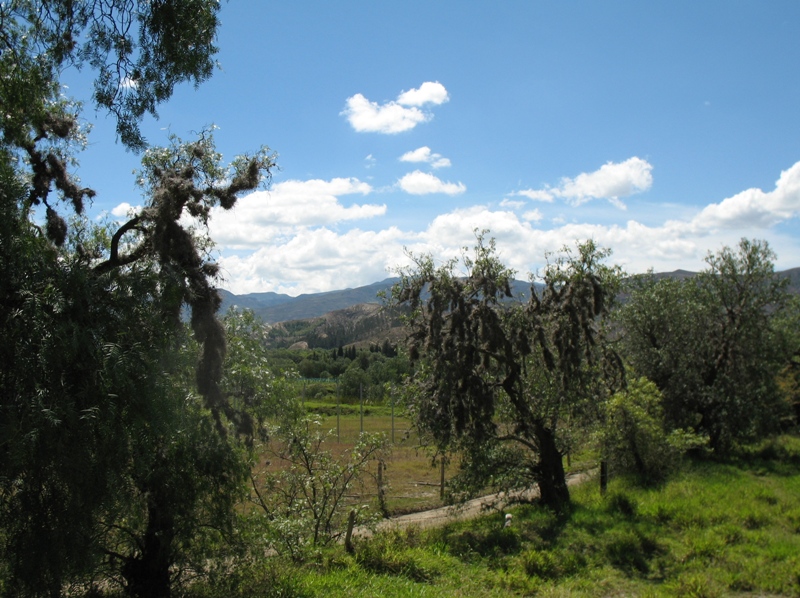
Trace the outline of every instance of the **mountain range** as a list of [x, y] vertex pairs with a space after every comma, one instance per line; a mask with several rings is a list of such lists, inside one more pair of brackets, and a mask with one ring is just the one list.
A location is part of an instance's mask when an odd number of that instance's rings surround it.
[[[220, 288], [223, 303], [220, 313], [224, 313], [231, 307], [253, 310], [270, 328], [269, 335], [274, 347], [334, 348], [350, 344], [379, 344], [387, 339], [395, 343], [402, 338], [402, 327], [398, 313], [381, 308], [383, 303], [379, 295], [383, 292], [389, 294], [391, 287], [400, 279], [388, 278], [382, 281], [361, 287], [325, 292], [293, 296], [271, 292], [236, 295]], [[800, 267], [776, 273], [778, 277], [788, 278], [790, 291], [800, 295]], [[531, 282], [517, 280], [512, 283], [513, 297], [524, 297], [530, 293]], [[677, 270], [672, 272], [654, 274], [659, 278], [667, 277], [681, 279], [693, 276], [694, 272]]]

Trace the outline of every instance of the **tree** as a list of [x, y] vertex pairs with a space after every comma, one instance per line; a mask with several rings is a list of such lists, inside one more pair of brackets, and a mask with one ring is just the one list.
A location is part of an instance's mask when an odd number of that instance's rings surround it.
[[359, 512], [362, 524], [370, 519], [368, 505], [354, 505], [351, 498], [353, 494], [364, 496], [370, 465], [385, 458], [388, 450], [385, 434], [362, 433], [353, 447], [338, 454], [322, 447], [333, 435], [333, 430], [323, 433], [319, 422], [306, 417], [281, 417], [279, 424], [271, 428], [271, 442], [263, 448], [269, 458], [281, 464], [279, 469], [265, 468], [252, 474], [252, 502], [263, 511], [265, 534], [271, 548], [298, 561], [304, 560], [310, 552], [342, 539], [347, 531], [348, 506]]
[[137, 125], [145, 114], [156, 115], [156, 107], [171, 96], [175, 86], [185, 81], [198, 85], [213, 73], [219, 2], [212, 0], [161, 0], [157, 2], [112, 0], [13, 0], [0, 6], [0, 26], [2, 30], [2, 69], [5, 75], [1, 93], [6, 115], [2, 126], [6, 142], [22, 147], [33, 131], [39, 134], [59, 133], [53, 127], [55, 115], [53, 101], [59, 98], [59, 75], [68, 66], [81, 67], [86, 64], [97, 71], [93, 99], [97, 106], [109, 110], [117, 118], [117, 131], [124, 145], [137, 150], [146, 149], [146, 143]]
[[[95, 229], [82, 217], [84, 204], [95, 192], [80, 185], [68, 169], [86, 136], [78, 124], [79, 104], [61, 97], [60, 74], [65, 67], [86, 64], [97, 70], [94, 102], [117, 116], [119, 138], [131, 149], [145, 149], [138, 121], [170, 95], [175, 84], [185, 81], [201, 82], [212, 71], [218, 4], [215, 0], [135, 2], [88, 0], [18, 0], [0, 5], [0, 199], [2, 252], [0, 256], [0, 328], [4, 339], [0, 378], [0, 556], [10, 592], [19, 595], [60, 595], [66, 583], [87, 578], [111, 554], [129, 591], [136, 595], [169, 596], [173, 566], [184, 561], [189, 540], [210, 524], [223, 529], [243, 469], [229, 430], [252, 433], [251, 418], [231, 406], [221, 385], [226, 351], [224, 329], [215, 316], [220, 300], [214, 286], [218, 269], [208, 254], [207, 220], [213, 207], [231, 208], [239, 195], [266, 182], [274, 162], [266, 148], [224, 166], [207, 131], [189, 143], [173, 137], [169, 146], [145, 151], [139, 181], [147, 197], [145, 207], [120, 227]], [[183, 365], [171, 357], [185, 343], [184, 306], [200, 353], [195, 380], [187, 379]], [[217, 430], [216, 438], [204, 437], [211, 427]], [[186, 215], [196, 222], [191, 228], [184, 225]], [[186, 485], [185, 496], [174, 492]]]
[[255, 419], [259, 434], [263, 436], [263, 429], [268, 419], [279, 415], [284, 417], [297, 416], [302, 407], [294, 395], [290, 384], [291, 372], [279, 375], [274, 372], [267, 347], [267, 332], [265, 323], [251, 310], [238, 310], [232, 306], [222, 319], [225, 332], [227, 350], [221, 383], [221, 390], [227, 402], [235, 409], [245, 411]]
[[601, 320], [607, 314], [619, 283], [619, 271], [602, 263], [609, 253], [588, 242], [578, 246], [577, 254], [567, 249], [546, 267], [541, 291], [533, 287], [527, 304], [512, 300], [511, 283], [514, 274], [497, 259], [495, 243], [480, 233], [473, 256], [462, 255], [463, 273], [456, 272], [457, 260], [452, 260], [437, 268], [430, 256], [411, 256], [415, 265], [400, 273], [401, 281], [391, 290], [394, 303], [408, 304], [409, 353], [418, 364], [409, 395], [409, 406], [418, 427], [432, 438], [439, 451], [459, 450], [463, 454], [461, 478], [472, 490], [501, 482], [519, 488], [537, 482], [543, 504], [561, 510], [569, 501], [562, 457], [568, 448], [564, 434], [565, 421], [586, 421], [598, 414], [598, 403], [622, 383], [621, 365], [604, 343]]
[[143, 398], [136, 407], [147, 412], [126, 419], [131, 427], [127, 432], [128, 454], [120, 472], [121, 490], [111, 508], [104, 508], [100, 515], [98, 536], [106, 567], [100, 570], [110, 579], [120, 579], [128, 594], [135, 596], [169, 596], [173, 589], [206, 573], [208, 569], [231, 553], [227, 547], [233, 545], [236, 522], [235, 506], [244, 500], [249, 470], [245, 447], [221, 437], [214, 429], [214, 423], [197, 396], [189, 393], [195, 350], [187, 332], [186, 337], [171, 355], [161, 355], [159, 361], [151, 363], [154, 369], [161, 368], [161, 374], [146, 376], [144, 384], [157, 384], [156, 388], [140, 388]]
[[775, 276], [773, 264], [775, 256], [766, 242], [742, 239], [736, 249], [726, 247], [706, 258], [708, 268], [697, 276], [681, 281], [646, 277], [635, 282], [628, 302], [620, 313], [626, 357], [636, 372], [652, 380], [663, 394], [665, 415], [670, 426], [689, 428], [709, 437], [710, 447], [723, 454], [739, 441], [750, 439], [773, 430], [786, 410], [777, 386], [776, 374], [790, 359], [786, 332], [779, 324], [788, 304], [786, 281]]

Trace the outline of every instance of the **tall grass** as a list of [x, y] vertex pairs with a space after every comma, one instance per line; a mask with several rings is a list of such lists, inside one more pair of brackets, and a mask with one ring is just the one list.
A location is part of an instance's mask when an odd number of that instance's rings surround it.
[[515, 507], [512, 527], [502, 528], [503, 513], [494, 513], [473, 521], [454, 523], [438, 529], [396, 531], [361, 540], [353, 557], [338, 551], [326, 561], [296, 573], [297, 590], [304, 596], [609, 596], [689, 596], [702, 597], [748, 595], [793, 596], [800, 594], [800, 439], [785, 437], [750, 449], [731, 462], [693, 462], [659, 488], [641, 489], [622, 479], [613, 480], [605, 497], [592, 482], [573, 490], [573, 509], [560, 517], [532, 505]]

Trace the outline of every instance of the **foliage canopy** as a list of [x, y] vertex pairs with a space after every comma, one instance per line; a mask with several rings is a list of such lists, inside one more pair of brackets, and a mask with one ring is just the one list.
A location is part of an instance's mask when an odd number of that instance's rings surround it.
[[473, 255], [462, 255], [463, 272], [457, 272], [457, 259], [437, 267], [430, 256], [413, 256], [414, 266], [401, 273], [401, 281], [393, 288], [393, 301], [409, 305], [408, 330], [411, 357], [419, 362], [409, 400], [417, 425], [431, 437], [440, 451], [457, 450], [463, 454], [461, 479], [473, 490], [493, 483], [525, 488], [536, 481], [544, 504], [561, 510], [570, 500], [561, 457], [569, 450], [568, 427], [587, 423], [599, 415], [599, 404], [625, 381], [620, 361], [604, 342], [602, 319], [608, 313], [619, 285], [620, 271], [603, 263], [609, 253], [590, 242], [579, 245], [576, 251], [566, 249], [545, 268], [542, 288], [533, 287], [527, 303], [515, 301], [510, 292], [513, 273], [499, 261], [494, 241], [479, 233]]
[[625, 356], [636, 372], [652, 380], [663, 394], [664, 413], [669, 425], [675, 428], [693, 429], [709, 438], [710, 446], [718, 452], [728, 452], [736, 443], [776, 431], [789, 406], [782, 398], [777, 385], [777, 374], [790, 358], [792, 329], [787, 281], [775, 276], [773, 264], [775, 256], [766, 242], [743, 239], [736, 248], [727, 247], [707, 257], [707, 269], [694, 277], [683, 280], [646, 276], [633, 281], [629, 300], [620, 313], [620, 324], [624, 331]]
[[[198, 557], [232, 529], [232, 507], [246, 479], [244, 454], [227, 430], [252, 434], [251, 415], [233, 407], [222, 374], [226, 354], [225, 331], [215, 314], [220, 302], [214, 286], [219, 271], [208, 253], [207, 223], [212, 207], [231, 208], [241, 194], [267, 182], [275, 160], [266, 148], [224, 165], [208, 131], [189, 143], [173, 137], [166, 148], [148, 148], [138, 128], [141, 118], [170, 96], [176, 83], [202, 81], [211, 75], [219, 5], [215, 0], [42, 0], [13, 0], [0, 5], [0, 245], [0, 328], [4, 341], [0, 372], [0, 554], [9, 593], [16, 595], [59, 595], [70, 583], [88, 583], [102, 569], [135, 596], [168, 596], [192, 557]], [[95, 195], [69, 172], [87, 133], [79, 126], [80, 104], [61, 96], [60, 76], [64, 68], [88, 66], [96, 72], [93, 102], [116, 116], [119, 138], [129, 149], [144, 150], [139, 182], [146, 196], [144, 206], [121, 225], [94, 226], [83, 217], [84, 203]], [[194, 340], [189, 339], [181, 316], [187, 306]]]

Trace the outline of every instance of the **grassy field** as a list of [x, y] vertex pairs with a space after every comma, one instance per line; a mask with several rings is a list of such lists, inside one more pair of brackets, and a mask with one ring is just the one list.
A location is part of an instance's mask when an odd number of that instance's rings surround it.
[[[330, 432], [330, 442], [326, 443], [325, 448], [337, 453], [353, 447], [361, 432], [385, 434], [390, 446], [389, 455], [385, 462], [384, 479], [387, 506], [390, 513], [395, 514], [441, 506], [440, 493], [441, 474], [439, 465], [432, 463], [431, 454], [420, 444], [419, 437], [412, 431], [410, 421], [397, 410], [393, 418], [391, 406], [376, 405], [365, 405], [362, 419], [359, 404], [341, 404], [338, 408], [340, 416], [336, 416], [337, 406], [328, 402], [306, 401], [305, 408], [319, 419], [322, 429]], [[374, 494], [363, 498], [374, 499], [378, 493], [375, 485]], [[447, 476], [450, 472], [450, 465], [444, 470]]]
[[532, 506], [515, 507], [513, 525], [503, 530], [501, 513], [426, 531], [413, 529], [383, 534], [359, 542], [354, 556], [337, 547], [323, 554], [317, 563], [285, 567], [276, 561], [252, 573], [243, 595], [282, 596], [431, 596], [654, 596], [720, 597], [725, 596], [800, 596], [800, 439], [785, 436], [742, 454], [738, 459], [724, 462], [693, 462], [662, 487], [641, 489], [621, 479], [612, 480], [606, 496], [600, 496], [597, 484], [590, 483], [573, 490], [574, 507], [561, 517]]
[[[329, 441], [322, 447], [337, 454], [353, 447], [362, 431], [366, 433], [380, 433], [385, 435], [390, 447], [383, 474], [385, 496], [388, 513], [395, 515], [439, 507], [447, 504], [441, 500], [441, 470], [439, 461], [434, 462], [429, 447], [422, 446], [419, 437], [413, 429], [410, 420], [398, 409], [393, 410], [390, 405], [364, 405], [362, 418], [362, 407], [357, 403], [342, 403], [338, 405], [332, 401], [304, 400], [303, 404], [307, 412], [319, 420], [322, 431], [330, 431]], [[565, 463], [569, 472], [583, 471], [597, 466], [595, 459], [590, 461]], [[377, 485], [367, 485], [367, 493], [357, 498], [377, 501]], [[456, 465], [449, 460], [445, 467], [445, 481], [455, 472]], [[377, 466], [373, 463], [370, 472], [376, 478]], [[271, 467], [278, 468], [282, 464], [273, 460]]]

